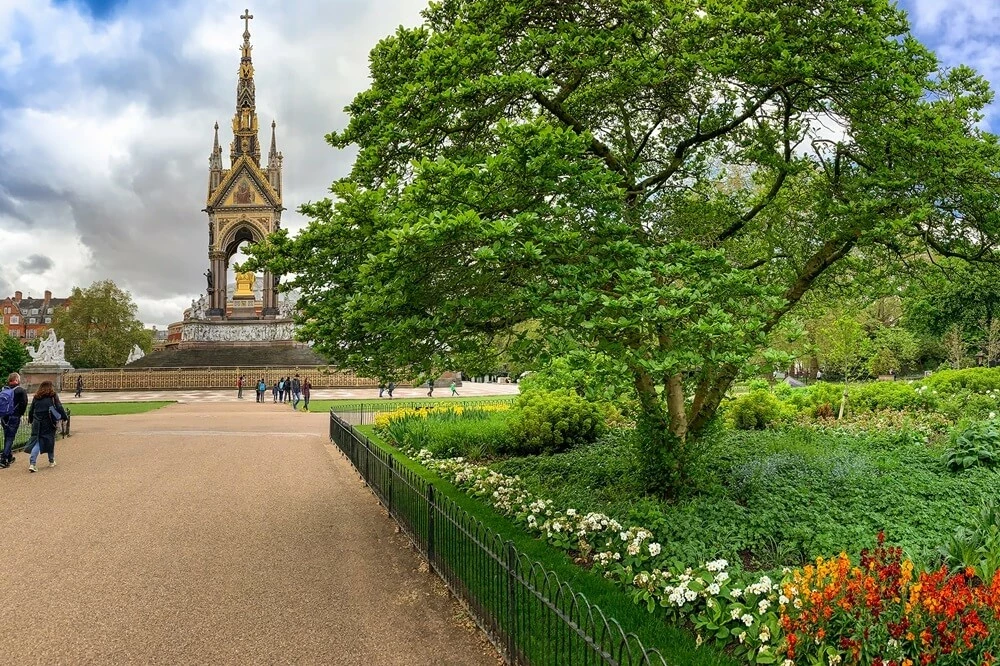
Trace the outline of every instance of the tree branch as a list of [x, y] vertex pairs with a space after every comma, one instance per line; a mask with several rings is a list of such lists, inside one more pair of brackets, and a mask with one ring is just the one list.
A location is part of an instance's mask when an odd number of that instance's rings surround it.
[[788, 86], [799, 81], [797, 78], [768, 88], [761, 97], [741, 114], [729, 122], [707, 133], [703, 133], [699, 130], [692, 136], [680, 142], [674, 151], [673, 158], [668, 166], [658, 173], [648, 177], [636, 185], [633, 190], [639, 192], [658, 185], [667, 180], [678, 170], [683, 162], [686, 151], [690, 148], [715, 139], [733, 130], [755, 114], [760, 108]]

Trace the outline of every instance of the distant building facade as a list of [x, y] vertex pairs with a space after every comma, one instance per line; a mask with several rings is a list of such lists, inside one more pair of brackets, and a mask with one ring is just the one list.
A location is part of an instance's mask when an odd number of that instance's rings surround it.
[[52, 325], [52, 320], [55, 310], [68, 304], [69, 298], [53, 298], [50, 291], [44, 291], [44, 298], [24, 298], [21, 291], [16, 291], [13, 296], [0, 301], [0, 323], [7, 333], [19, 339], [25, 344], [33, 343], [36, 338], [44, 337], [45, 333]]

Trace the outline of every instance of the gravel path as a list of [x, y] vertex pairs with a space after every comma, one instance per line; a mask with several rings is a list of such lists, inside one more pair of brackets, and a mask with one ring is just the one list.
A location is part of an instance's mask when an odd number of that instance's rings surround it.
[[0, 474], [4, 510], [0, 518], [0, 609], [6, 626], [0, 633], [0, 664], [60, 663], [225, 664], [497, 664], [497, 656], [410, 548], [347, 463], [326, 443], [327, 415], [294, 413], [287, 407], [250, 403], [177, 405], [142, 415], [73, 418], [73, 437], [57, 442], [55, 469], [42, 460], [37, 474], [28, 474], [26, 455]]

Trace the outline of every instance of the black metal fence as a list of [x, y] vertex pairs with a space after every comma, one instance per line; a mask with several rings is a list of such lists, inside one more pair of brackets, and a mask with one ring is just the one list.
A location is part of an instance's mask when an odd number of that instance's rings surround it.
[[[28, 422], [27, 414], [21, 418], [12, 448], [14, 453], [20, 452], [30, 438], [31, 426]], [[60, 434], [62, 438], [70, 436], [71, 432], [71, 410], [66, 408], [67, 419], [59, 422], [60, 426]]]
[[[378, 414], [407, 408], [414, 409], [427, 409], [433, 407], [448, 406], [447, 402], [410, 401], [393, 399], [385, 399], [384, 401], [355, 403], [333, 408], [335, 412], [347, 423], [353, 425], [371, 425]], [[460, 402], [458, 398], [454, 404], [469, 408], [480, 406], [503, 404], [513, 404], [515, 397], [485, 400], [477, 400], [473, 402]]]
[[495, 645], [509, 665], [586, 665], [593, 664], [663, 666], [667, 663], [656, 649], [645, 649], [636, 635], [625, 632], [615, 619], [605, 617], [601, 610], [540, 564], [520, 553], [511, 541], [505, 541], [411, 470], [398, 463], [391, 453], [358, 432], [331, 409], [330, 438], [349, 459], [382, 504]]

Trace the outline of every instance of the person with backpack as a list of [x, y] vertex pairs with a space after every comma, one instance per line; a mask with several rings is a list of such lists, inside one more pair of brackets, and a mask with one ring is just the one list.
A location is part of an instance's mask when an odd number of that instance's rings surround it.
[[257, 384], [257, 403], [264, 403], [267, 387], [266, 383], [263, 378], [260, 378]]
[[304, 411], [309, 411], [309, 404], [312, 386], [307, 377], [302, 384], [302, 393], [304, 400]]
[[391, 381], [390, 381], [387, 386], [387, 391], [389, 399], [393, 399], [393, 392], [395, 389], [395, 383]]
[[244, 376], [242, 375], [238, 378], [237, 383], [238, 395], [238, 399], [243, 399], [243, 394]]
[[301, 400], [301, 385], [299, 376], [297, 373], [291, 382], [292, 404], [293, 410], [296, 410], [298, 404]]
[[15, 372], [9, 375], [7, 385], [0, 392], [0, 424], [3, 434], [3, 446], [0, 455], [0, 470], [8, 467], [14, 462], [15, 458], [12, 453], [13, 443], [18, 431], [21, 420], [28, 406], [27, 392], [20, 385], [20, 375]]
[[34, 444], [30, 450], [29, 472], [37, 472], [36, 461], [41, 452], [47, 454], [50, 468], [56, 465], [54, 456], [55, 438], [58, 420], [67, 420], [68, 416], [57, 395], [52, 381], [43, 381], [34, 397], [28, 410], [28, 421], [32, 425], [30, 442]]
[[427, 398], [431, 398], [433, 397], [434, 385], [434, 379], [429, 379], [427, 382], [428, 388]]
[[272, 386], [272, 390], [273, 402], [276, 403], [278, 402], [280, 389], [280, 381], [276, 380]]

